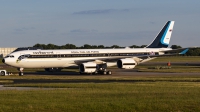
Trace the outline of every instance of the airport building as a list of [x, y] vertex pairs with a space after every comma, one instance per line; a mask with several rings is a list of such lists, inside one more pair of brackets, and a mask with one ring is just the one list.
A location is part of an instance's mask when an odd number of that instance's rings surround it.
[[0, 57], [2, 58], [9, 54], [18, 48], [0, 48]]

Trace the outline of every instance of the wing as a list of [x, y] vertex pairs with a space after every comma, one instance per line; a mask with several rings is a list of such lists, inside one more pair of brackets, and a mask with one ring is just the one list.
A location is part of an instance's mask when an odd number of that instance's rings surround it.
[[[79, 65], [80, 64], [88, 62], [95, 62], [97, 64], [102, 64], [106, 62], [115, 62], [120, 59], [128, 58], [132, 58], [138, 62], [136, 63], [139, 63], [143, 61], [144, 59], [148, 59], [157, 57], [166, 56], [170, 56], [184, 54], [190, 49], [188, 48], [181, 48], [183, 49], [179, 49], [166, 51], [168, 53], [166, 54], [159, 55], [151, 54], [142, 55], [128, 56], [110, 56], [99, 58], [92, 59], [76, 60], [75, 63]], [[176, 53], [178, 52], [176, 51], [182, 51], [180, 52]]]

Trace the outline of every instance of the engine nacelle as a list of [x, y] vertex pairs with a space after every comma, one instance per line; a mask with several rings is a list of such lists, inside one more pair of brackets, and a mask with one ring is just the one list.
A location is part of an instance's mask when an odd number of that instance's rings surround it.
[[81, 73], [92, 73], [96, 72], [97, 66], [97, 64], [95, 63], [90, 62], [86, 63], [83, 63], [79, 65], [79, 69]]
[[126, 58], [128, 59], [121, 59], [117, 61], [117, 64], [118, 68], [128, 69], [132, 69], [135, 68], [135, 67], [137, 64], [135, 60], [130, 58], [131, 59]]

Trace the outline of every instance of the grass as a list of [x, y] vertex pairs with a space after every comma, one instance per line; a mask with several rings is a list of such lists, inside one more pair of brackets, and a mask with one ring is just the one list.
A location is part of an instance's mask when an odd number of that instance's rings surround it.
[[[139, 67], [138, 71], [141, 72], [158, 72], [173, 73], [196, 73], [200, 72], [200, 66], [170, 66], [169, 70], [166, 66], [143, 66], [144, 67]], [[166, 67], [166, 69], [158, 69], [161, 67], [165, 68]]]
[[200, 56], [170, 56], [166, 57], [159, 57], [155, 59], [150, 61], [151, 62], [170, 62], [168, 61], [173, 62], [200, 62]]
[[[11, 112], [16, 111], [25, 112], [29, 111], [30, 112], [40, 111], [57, 112], [64, 111], [75, 112], [79, 111], [84, 112], [92, 111], [93, 112], [106, 112], [110, 111], [123, 112], [130, 112], [137, 111], [148, 112], [152, 111], [161, 112], [166, 111], [164, 112], [178, 111], [176, 112], [189, 111], [200, 111], [200, 96], [199, 98], [200, 90], [200, 75], [196, 74], [187, 75], [181, 74], [186, 72], [190, 73], [193, 72], [198, 73], [200, 70], [198, 66], [179, 66], [181, 65], [174, 66], [170, 69], [148, 69], [148, 67], [154, 67], [156, 66], [142, 65], [137, 66], [140, 71], [145, 72], [179, 72], [179, 75], [155, 75], [129, 76], [93, 76], [88, 75], [78, 76], [77, 75], [73, 76], [64, 75], [60, 76], [42, 75], [33, 75], [18, 77], [20, 76], [10, 76], [0, 77], [0, 84], [2, 84], [6, 87], [33, 87], [39, 89], [28, 89], [20, 90], [16, 89], [12, 90], [0, 90], [0, 112]], [[176, 61], [178, 59], [182, 60], [185, 62], [198, 62], [199, 57], [172, 57], [168, 58], [162, 57], [164, 58], [158, 58], [152, 61], [159, 62], [168, 62], [168, 59]], [[27, 83], [15, 84], [14, 81], [18, 79], [26, 80], [30, 81], [37, 80], [51, 81], [54, 80], [67, 81], [62, 83]], [[29, 72], [39, 71], [43, 69], [28, 69]], [[76, 83], [68, 83], [73, 80], [79, 81]], [[84, 83], [80, 82], [82, 81], [87, 81]], [[10, 68], [11, 71], [14, 68]]]
[[[76, 83], [64, 84], [56, 84], [65, 86], [65, 89], [35, 90], [25, 90], [21, 91], [17, 90], [5, 90], [0, 92], [1, 99], [0, 100], [0, 111], [22, 111], [20, 112], [27, 111], [31, 112], [38, 111], [47, 111], [51, 112], [56, 111], [77, 111], [86, 112], [91, 111], [98, 112], [117, 111], [115, 112], [128, 111], [200, 111], [199, 102], [200, 104], [200, 96], [199, 98], [200, 90], [200, 84], [196, 82], [171, 82], [159, 81], [157, 82], [147, 82], [125, 83], [82, 83], [74, 84]], [[54, 85], [53, 83], [49, 85]]]
[[[9, 84], [5, 83], [4, 85], [7, 87], [36, 87], [39, 89], [29, 90], [0, 90], [0, 111], [18, 111], [23, 112], [27, 111], [31, 112], [38, 111], [47, 111], [51, 112], [56, 111], [67, 111], [71, 112], [76, 111], [86, 112], [91, 111], [98, 112], [117, 111], [115, 112], [130, 111], [193, 111], [200, 111], [199, 102], [200, 104], [200, 75], [180, 75], [182, 74], [174, 76], [173, 75], [161, 76], [157, 75], [141, 76], [128, 76], [120, 77], [114, 76], [112, 77], [84, 76], [24, 76], [19, 78], [26, 80], [38, 80], [42, 79], [49, 80], [64, 80], [68, 81], [73, 80], [87, 80], [90, 82], [82, 83], [29, 83], [15, 84], [11, 83]], [[4, 80], [14, 82], [13, 80], [18, 79], [19, 77], [13, 76], [9, 76]], [[103, 81], [100, 83], [92, 82], [92, 80], [96, 80]], [[117, 82], [110, 82], [105, 83], [104, 80], [115, 81]], [[128, 81], [126, 82], [118, 82], [119, 80]], [[50, 88], [48, 89], [42, 89], [44, 88]]]

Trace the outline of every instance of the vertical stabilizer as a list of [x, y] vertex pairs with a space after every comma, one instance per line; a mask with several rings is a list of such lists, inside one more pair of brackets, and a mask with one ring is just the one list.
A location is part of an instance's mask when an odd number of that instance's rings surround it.
[[155, 38], [152, 43], [147, 46], [147, 48], [167, 48], [169, 44], [172, 32], [173, 31], [174, 21], [168, 21], [160, 32]]

